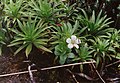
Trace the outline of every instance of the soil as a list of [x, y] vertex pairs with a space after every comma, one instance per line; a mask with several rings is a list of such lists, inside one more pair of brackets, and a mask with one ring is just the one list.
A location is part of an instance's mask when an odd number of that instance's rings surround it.
[[[0, 75], [12, 73], [15, 73], [23, 71], [27, 71], [28, 69], [28, 65], [30, 65], [34, 63], [35, 65], [36, 66], [32, 67], [32, 70], [37, 69], [37, 71], [32, 73], [35, 81], [35, 83], [76, 83], [76, 82], [73, 76], [73, 72], [75, 73], [79, 73], [80, 71], [79, 72], [77, 65], [74, 69], [73, 67], [72, 73], [68, 72], [67, 69], [72, 69], [72, 67], [61, 68], [57, 69], [41, 71], [41, 68], [50, 67], [50, 66], [59, 65], [58, 62], [56, 65], [54, 62], [54, 58], [56, 57], [51, 57], [51, 54], [46, 54], [38, 52], [34, 52], [30, 54], [29, 59], [32, 62], [24, 62], [29, 60], [26, 58], [24, 53], [21, 53], [16, 56], [10, 56], [12, 55], [6, 56], [7, 55], [0, 56]], [[0, 83], [32, 83], [32, 82], [28, 73], [24, 74], [16, 75], [4, 77], [0, 77]], [[103, 77], [106, 82], [109, 83], [120, 83], [120, 74], [119, 69], [117, 72], [116, 69], [114, 67], [110, 67], [103, 72], [104, 73]], [[103, 83], [100, 80], [94, 81], [87, 80], [83, 75], [83, 77], [76, 75], [75, 74], [77, 81], [79, 81], [81, 83]], [[86, 75], [87, 75], [94, 78], [95, 71], [91, 72], [89, 72], [89, 69], [91, 68], [86, 67], [86, 72], [85, 70]]]
[[[71, 73], [66, 72], [64, 68], [60, 69], [56, 69], [52, 70], [41, 71], [40, 69], [51, 65], [54, 63], [51, 61], [49, 56], [47, 54], [45, 59], [43, 55], [42, 54], [39, 58], [38, 54], [39, 56], [39, 53], [36, 55], [35, 53], [34, 56], [31, 57], [31, 55], [29, 59], [32, 61], [28, 63], [24, 61], [28, 61], [24, 55], [25, 54], [20, 53], [22, 54], [18, 54], [17, 56], [5, 56], [7, 55], [0, 56], [0, 75], [14, 73], [25, 71], [29, 70], [28, 69], [28, 65], [31, 65], [33, 62], [36, 66], [31, 68], [31, 70], [37, 69], [38, 70], [37, 72], [33, 72], [33, 76], [35, 81], [35, 83], [75, 83], [70, 74]], [[12, 76], [0, 77], [0, 83], [32, 83], [30, 79], [30, 77], [28, 73], [25, 74], [15, 75]], [[36, 56], [38, 57], [36, 58], [35, 58]], [[52, 62], [52, 64], [50, 63]], [[32, 53], [31, 54], [32, 56]]]

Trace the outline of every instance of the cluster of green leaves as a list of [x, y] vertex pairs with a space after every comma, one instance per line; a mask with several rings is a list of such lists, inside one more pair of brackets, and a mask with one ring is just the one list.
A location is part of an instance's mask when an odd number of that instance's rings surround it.
[[61, 43], [56, 46], [55, 47], [55, 51], [54, 52], [57, 57], [58, 59], [59, 57], [59, 62], [60, 64], [64, 64], [66, 62], [67, 58], [74, 58], [74, 54], [70, 52], [72, 51], [67, 47], [66, 43]]
[[61, 23], [61, 26], [55, 26], [51, 29], [53, 34], [52, 35], [51, 39], [53, 40], [52, 44], [55, 44], [60, 43], [66, 41], [66, 39], [70, 37], [74, 34], [76, 34], [79, 27], [79, 23], [80, 22], [76, 21], [73, 27], [69, 22], [65, 23]]
[[23, 0], [18, 0], [14, 2], [12, 1], [14, 0], [9, 0], [9, 1], [5, 3], [5, 6], [4, 11], [6, 15], [7, 18], [10, 18], [14, 20], [15, 22], [16, 19], [20, 19], [21, 15], [22, 12], [24, 7], [21, 6], [23, 6], [22, 3], [23, 5]]
[[76, 53], [78, 53], [78, 57], [76, 57], [72, 60], [75, 61], [79, 61], [77, 60], [81, 61], [84, 61], [92, 59], [92, 54], [91, 56], [92, 51], [90, 51], [90, 49], [87, 44], [82, 45], [77, 51], [76, 49]]
[[32, 49], [32, 47], [33, 45], [38, 48], [42, 49], [46, 51], [51, 52], [50, 50], [49, 50], [45, 47], [43, 46], [47, 44], [46, 41], [47, 43], [48, 39], [45, 39], [47, 33], [48, 32], [44, 31], [50, 27], [46, 27], [46, 24], [43, 23], [45, 22], [39, 21], [36, 26], [36, 20], [34, 20], [34, 23], [32, 23], [29, 21], [25, 23], [25, 22], [22, 23], [18, 20], [19, 29], [21, 30], [15, 29], [10, 29], [11, 31], [15, 33], [14, 39], [9, 46], [14, 46], [19, 45], [19, 47], [15, 53], [15, 55], [24, 48], [26, 47], [25, 54], [26, 52], [26, 56], [28, 56], [30, 53]]
[[82, 27], [87, 27], [87, 32], [89, 33], [86, 33], [91, 35], [91, 36], [95, 35], [94, 36], [102, 35], [111, 30], [110, 27], [108, 30], [107, 26], [108, 28], [110, 23], [111, 24], [113, 21], [111, 21], [111, 18], [107, 18], [107, 15], [102, 16], [102, 10], [100, 11], [98, 15], [96, 15], [94, 9], [91, 16], [88, 16], [84, 9], [81, 9], [81, 10], [83, 14], [84, 15], [78, 15], [78, 18], [80, 22]]
[[34, 18], [35, 15], [36, 16], [37, 16], [41, 19], [48, 22], [51, 21], [53, 21], [56, 16], [56, 13], [61, 9], [57, 9], [56, 6], [58, 5], [53, 5], [52, 7], [52, 2], [48, 2], [48, 0], [32, 0], [28, 2], [28, 3], [30, 7], [29, 6], [28, 11], [30, 11], [30, 12]]

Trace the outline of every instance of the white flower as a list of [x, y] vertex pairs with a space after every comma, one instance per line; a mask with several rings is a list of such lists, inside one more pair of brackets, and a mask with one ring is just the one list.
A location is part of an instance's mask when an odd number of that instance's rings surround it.
[[74, 35], [72, 35], [70, 39], [69, 37], [66, 41], [68, 44], [68, 48], [70, 48], [70, 49], [74, 47], [76, 47], [78, 50], [79, 46], [77, 45], [81, 43], [80, 39], [79, 39]]
[[62, 0], [63, 2], [67, 0]]

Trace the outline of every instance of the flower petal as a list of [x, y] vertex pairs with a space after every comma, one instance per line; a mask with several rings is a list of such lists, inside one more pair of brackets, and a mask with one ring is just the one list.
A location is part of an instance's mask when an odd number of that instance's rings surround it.
[[73, 48], [73, 44], [68, 44], [68, 48], [71, 48], [69, 49]]
[[75, 46], [78, 50], [79, 46], [76, 44], [74, 44], [74, 48]]
[[77, 43], [75, 44], [80, 44], [81, 42], [80, 38], [79, 40], [78, 38], [75, 42]]
[[71, 38], [71, 40], [76, 40], [78, 38], [74, 35], [72, 35]]
[[71, 43], [71, 39], [69, 38], [67, 38], [66, 42], [69, 43]]

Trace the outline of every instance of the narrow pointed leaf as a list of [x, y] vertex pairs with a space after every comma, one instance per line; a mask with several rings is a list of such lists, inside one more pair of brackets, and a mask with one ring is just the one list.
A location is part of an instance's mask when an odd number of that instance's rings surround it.
[[26, 52], [26, 56], [27, 58], [30, 53], [32, 49], [32, 44], [29, 44], [26, 49], [25, 54]]

